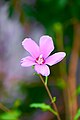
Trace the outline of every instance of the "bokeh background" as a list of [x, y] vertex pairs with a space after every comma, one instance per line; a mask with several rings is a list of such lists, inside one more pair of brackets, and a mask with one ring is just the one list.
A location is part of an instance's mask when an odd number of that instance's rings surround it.
[[[52, 53], [58, 52], [59, 51], [63, 51], [67, 54], [65, 59], [60, 63], [55, 65], [50, 68], [51, 72], [48, 83], [52, 96], [56, 96], [56, 103], [62, 120], [74, 120], [74, 118], [76, 114], [77, 116], [75, 120], [79, 120], [80, 112], [79, 113], [80, 107], [80, 0], [0, 0], [0, 119], [3, 120], [9, 119], [10, 120], [14, 118], [16, 119], [14, 120], [57, 120], [57, 118], [49, 112], [43, 112], [39, 109], [33, 109], [28, 106], [32, 103], [39, 102], [44, 102], [48, 104], [50, 104], [50, 102], [46, 91], [39, 77], [33, 74], [35, 72], [31, 67], [27, 68], [22, 68], [20, 64], [20, 60], [24, 57], [28, 55], [28, 54], [23, 48], [21, 44], [24, 38], [26, 37], [30, 37], [38, 43], [39, 40], [41, 36], [45, 34], [50, 35], [53, 39], [55, 45], [55, 49]], [[11, 110], [11, 112], [8, 111]]]

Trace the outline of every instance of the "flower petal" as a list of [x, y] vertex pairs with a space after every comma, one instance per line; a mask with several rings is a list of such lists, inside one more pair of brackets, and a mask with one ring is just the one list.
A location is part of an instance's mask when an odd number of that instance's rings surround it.
[[47, 64], [51, 66], [58, 63], [59, 62], [66, 56], [66, 53], [64, 52], [60, 52], [56, 53], [52, 55], [46, 59], [45, 64]]
[[54, 46], [52, 38], [49, 36], [45, 35], [40, 38], [40, 42], [39, 42], [41, 54], [43, 54], [44, 58], [47, 58], [52, 51], [54, 50]]
[[23, 47], [35, 58], [37, 58], [39, 55], [40, 49], [39, 51], [39, 46], [30, 38], [25, 38], [23, 42], [22, 43]]
[[21, 66], [26, 67], [32, 66], [36, 64], [34, 59], [30, 56], [28, 56], [24, 58], [21, 60]]
[[42, 74], [44, 76], [48, 76], [50, 73], [49, 67], [46, 65], [40, 65], [36, 64], [35, 66], [35, 70], [38, 74]]

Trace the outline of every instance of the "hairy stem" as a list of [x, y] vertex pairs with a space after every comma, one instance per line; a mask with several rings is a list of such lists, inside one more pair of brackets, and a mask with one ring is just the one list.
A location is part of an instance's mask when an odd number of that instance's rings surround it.
[[60, 120], [61, 120], [60, 115], [59, 115], [57, 107], [55, 103], [51, 101], [53, 101], [53, 98], [48, 87], [45, 83], [42, 76], [39, 74], [39, 76], [42, 82], [43, 83], [48, 94], [51, 102], [54, 109], [57, 113], [57, 119]]

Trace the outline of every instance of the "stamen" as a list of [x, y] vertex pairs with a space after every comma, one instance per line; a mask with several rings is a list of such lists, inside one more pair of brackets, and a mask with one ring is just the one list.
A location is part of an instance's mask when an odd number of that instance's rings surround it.
[[37, 58], [36, 57], [36, 61], [34, 61], [40, 65], [44, 64], [45, 61], [42, 54]]

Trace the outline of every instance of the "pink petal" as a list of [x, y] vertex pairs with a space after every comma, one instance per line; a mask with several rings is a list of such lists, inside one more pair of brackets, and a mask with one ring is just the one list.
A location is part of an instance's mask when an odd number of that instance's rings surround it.
[[32, 66], [36, 64], [34, 59], [30, 56], [28, 56], [24, 58], [21, 60], [21, 66], [26, 67]]
[[49, 67], [46, 65], [40, 65], [36, 64], [35, 66], [35, 70], [38, 74], [42, 74], [44, 76], [48, 76], [50, 73]]
[[52, 38], [49, 36], [45, 35], [40, 38], [40, 42], [39, 42], [41, 54], [43, 54], [44, 58], [47, 58], [54, 49], [54, 46]]
[[46, 59], [45, 64], [47, 64], [51, 66], [61, 61], [66, 55], [66, 53], [64, 52], [59, 52], [57, 53], [56, 53], [52, 55]]
[[22, 43], [23, 47], [35, 58], [37, 58], [39, 55], [39, 50], [40, 52], [39, 47], [31, 38], [25, 38], [23, 42]]

